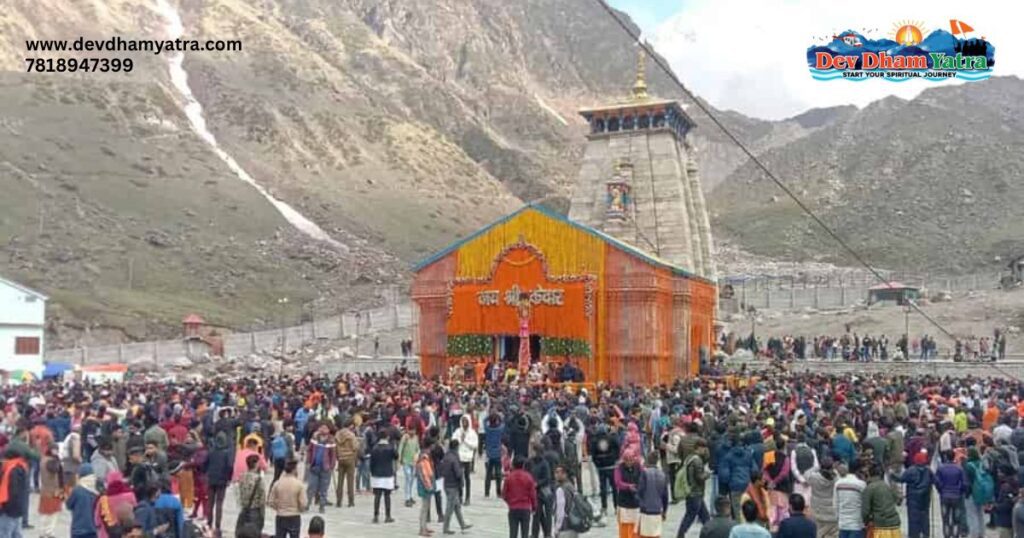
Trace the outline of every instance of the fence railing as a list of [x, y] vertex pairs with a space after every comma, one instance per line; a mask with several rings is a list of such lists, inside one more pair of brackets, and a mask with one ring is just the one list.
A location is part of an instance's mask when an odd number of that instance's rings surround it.
[[[414, 323], [414, 312], [412, 303], [404, 303], [360, 312], [359, 318], [353, 313], [317, 319], [300, 325], [245, 333], [231, 333], [223, 336], [224, 356], [237, 357], [260, 352], [277, 350], [294, 351], [305, 345], [322, 340], [335, 340], [358, 336], [369, 336], [384, 331], [390, 331], [412, 327]], [[183, 357], [195, 356], [205, 351], [206, 344], [193, 340], [179, 339], [47, 350], [44, 357], [47, 361], [85, 365], [111, 363], [132, 363], [140, 361], [151, 361], [157, 365], [170, 364]]]
[[[720, 300], [720, 310], [725, 313], [735, 313], [745, 311], [752, 307], [759, 309], [835, 309], [855, 305], [867, 299], [869, 289], [879, 284], [877, 279], [837, 279], [826, 282], [832, 285], [819, 285], [806, 281], [802, 282], [794, 280], [769, 278], [755, 278], [745, 279], [734, 277], [725, 277], [720, 284], [730, 284], [733, 289], [733, 298]], [[896, 281], [925, 290], [927, 296], [939, 292], [961, 292], [998, 287], [1000, 275], [992, 273], [952, 277], [924, 277], [914, 278], [910, 275], [892, 275], [889, 281]]]
[[[876, 276], [866, 271], [856, 271], [840, 272], [824, 275], [781, 276], [761, 275], [729, 275], [720, 278], [720, 285], [731, 284], [735, 289], [744, 286], [751, 290], [774, 289], [784, 289], [837, 288], [868, 288], [880, 284]], [[986, 289], [998, 286], [1001, 274], [997, 272], [976, 273], [971, 275], [951, 276], [907, 272], [879, 271], [881, 275], [889, 281], [901, 283], [934, 291], [961, 291], [971, 289]]]
[[[739, 312], [751, 306], [758, 309], [778, 308], [782, 309], [811, 308], [820, 309], [841, 308], [854, 305], [866, 299], [869, 288], [879, 283], [873, 276], [865, 272], [853, 272], [822, 278], [807, 278], [759, 276], [727, 276], [720, 279], [720, 285], [732, 284], [735, 297], [720, 301], [720, 311], [726, 314]], [[316, 319], [300, 325], [253, 332], [226, 334], [224, 338], [224, 356], [235, 357], [266, 351], [279, 350], [292, 351], [321, 339], [334, 340], [357, 336], [372, 335], [378, 332], [409, 328], [415, 324], [413, 303], [402, 303], [360, 312], [358, 317], [353, 313]], [[78, 364], [131, 363], [146, 360], [159, 365], [202, 352], [203, 343], [178, 339], [47, 350], [45, 354], [46, 361]], [[1000, 275], [996, 273], [949, 277], [893, 272], [885, 272], [886, 278], [929, 290], [954, 292], [998, 287]]]

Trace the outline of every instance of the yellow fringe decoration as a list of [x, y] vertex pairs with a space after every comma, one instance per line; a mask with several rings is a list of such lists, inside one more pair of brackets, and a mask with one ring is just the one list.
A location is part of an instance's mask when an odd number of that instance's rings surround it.
[[549, 276], [554, 277], [592, 274], [601, 279], [603, 275], [604, 251], [604, 241], [596, 236], [533, 209], [527, 209], [508, 221], [497, 225], [480, 236], [469, 241], [459, 249], [456, 276], [460, 278], [483, 279], [489, 278], [496, 260], [505, 248], [522, 240], [538, 248], [546, 260]]

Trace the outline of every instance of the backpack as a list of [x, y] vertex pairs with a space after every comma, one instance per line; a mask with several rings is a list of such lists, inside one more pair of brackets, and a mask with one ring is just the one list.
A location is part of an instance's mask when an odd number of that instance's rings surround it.
[[970, 464], [974, 469], [971, 487], [971, 497], [974, 503], [980, 506], [990, 504], [994, 501], [995, 493], [995, 486], [993, 478], [989, 472], [981, 465], [976, 463]]
[[156, 508], [157, 522], [158, 527], [159, 525], [168, 524], [167, 531], [162, 535], [168, 538], [184, 538], [178, 536], [178, 530], [175, 510], [168, 508]]
[[288, 454], [288, 443], [283, 435], [279, 434], [274, 437], [271, 443], [271, 451], [272, 459], [276, 461], [286, 459]]
[[576, 469], [580, 464], [578, 456], [578, 445], [576, 436], [572, 434], [565, 435], [564, 448], [564, 463], [571, 469]]
[[[143, 469], [144, 474], [143, 479], [143, 483], [137, 485], [146, 488], [154, 486], [159, 486], [160, 482], [160, 474], [152, 464], [147, 463], [143, 463], [139, 466]], [[132, 484], [134, 488], [137, 484]]]
[[203, 523], [192, 519], [186, 519], [184, 529], [184, 536], [178, 538], [203, 538], [206, 536], [206, 532], [203, 526]]
[[592, 506], [584, 495], [578, 495], [569, 488], [563, 488], [564, 494], [570, 497], [567, 502], [565, 525], [566, 528], [579, 534], [587, 533], [591, 528], [594, 522], [594, 511]]
[[675, 482], [673, 486], [673, 491], [675, 499], [685, 499], [691, 494], [692, 486], [689, 482], [689, 466], [695, 461], [701, 461], [699, 455], [690, 455], [676, 474]]

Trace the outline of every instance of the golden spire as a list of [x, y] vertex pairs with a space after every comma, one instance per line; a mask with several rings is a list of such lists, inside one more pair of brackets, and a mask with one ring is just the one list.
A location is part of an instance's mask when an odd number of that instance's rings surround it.
[[646, 100], [649, 98], [645, 75], [646, 52], [645, 48], [642, 44], [638, 43], [638, 52], [637, 65], [636, 80], [632, 88], [632, 92], [633, 100], [638, 101]]

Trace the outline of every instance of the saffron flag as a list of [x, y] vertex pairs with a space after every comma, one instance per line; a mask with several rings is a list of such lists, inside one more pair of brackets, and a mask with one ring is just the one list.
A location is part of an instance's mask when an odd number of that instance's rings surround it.
[[950, 22], [951, 31], [952, 35], [965, 34], [968, 32], [974, 31], [974, 28], [967, 24], [961, 21], [955, 19], [951, 19]]

